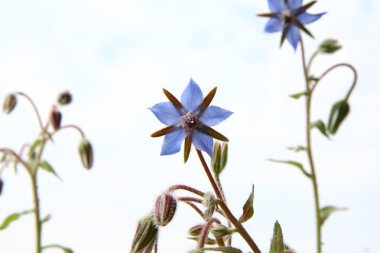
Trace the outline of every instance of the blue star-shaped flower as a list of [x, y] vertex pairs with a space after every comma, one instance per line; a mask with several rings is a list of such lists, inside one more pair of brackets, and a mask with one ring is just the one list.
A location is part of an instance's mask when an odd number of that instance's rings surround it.
[[300, 29], [312, 37], [314, 36], [306, 29], [304, 25], [311, 23], [319, 19], [319, 18], [326, 13], [314, 14], [310, 14], [306, 13], [306, 10], [316, 3], [316, 0], [302, 6], [302, 0], [268, 0], [269, 10], [270, 8], [271, 13], [258, 14], [258, 16], [270, 18], [265, 27], [265, 32], [272, 33], [282, 31], [282, 34], [280, 46], [281, 46], [286, 38], [296, 51], [297, 45], [301, 38]]
[[170, 102], [164, 102], [156, 104], [150, 109], [160, 122], [168, 126], [150, 135], [156, 137], [166, 135], [162, 146], [161, 155], [170, 155], [180, 151], [182, 142], [185, 140], [184, 151], [184, 158], [186, 163], [190, 152], [192, 142], [196, 149], [206, 152], [212, 158], [213, 138], [225, 141], [229, 141], [226, 137], [210, 127], [218, 124], [228, 118], [233, 113], [229, 111], [216, 106], [209, 106], [216, 92], [216, 87], [204, 98], [200, 88], [191, 78], [189, 83], [182, 94], [181, 98], [181, 102], [165, 89], [163, 89], [164, 93]]

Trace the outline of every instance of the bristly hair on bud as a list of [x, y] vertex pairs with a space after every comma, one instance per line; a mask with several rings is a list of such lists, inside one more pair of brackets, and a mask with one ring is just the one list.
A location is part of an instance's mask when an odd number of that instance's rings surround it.
[[61, 112], [58, 110], [56, 106], [53, 106], [50, 112], [50, 124], [51, 124], [53, 129], [56, 131], [60, 128], [61, 124], [62, 116]]
[[154, 211], [154, 220], [156, 225], [161, 226], [165, 226], [171, 221], [174, 216], [176, 209], [177, 206], [177, 202], [175, 198], [172, 194], [168, 193], [163, 193], [156, 199]]
[[68, 91], [64, 91], [62, 92], [58, 95], [58, 96], [57, 100], [58, 104], [62, 106], [70, 104], [72, 101], [72, 96], [70, 92]]
[[83, 167], [87, 169], [91, 169], [93, 165], [93, 158], [94, 160], [93, 149], [91, 143], [86, 139], [82, 139], [79, 145], [79, 153], [82, 163]]
[[15, 95], [16, 94], [10, 93], [12, 94], [9, 94], [5, 97], [3, 105], [3, 109], [4, 113], [9, 114], [13, 111], [17, 104], [17, 99]]
[[158, 229], [153, 220], [153, 216], [154, 215], [150, 214], [139, 221], [133, 241], [130, 253], [150, 253], [156, 243], [158, 235]]

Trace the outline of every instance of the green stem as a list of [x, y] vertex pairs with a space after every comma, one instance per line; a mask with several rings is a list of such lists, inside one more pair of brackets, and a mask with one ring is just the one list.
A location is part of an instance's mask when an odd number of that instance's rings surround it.
[[301, 47], [302, 61], [307, 93], [306, 100], [306, 150], [310, 168], [311, 174], [311, 179], [313, 187], [315, 207], [316, 219], [316, 227], [317, 253], [322, 253], [322, 240], [320, 216], [320, 208], [318, 188], [318, 184], [315, 166], [313, 158], [311, 136], [311, 107], [312, 91], [313, 91], [310, 87], [308, 76], [309, 76], [309, 70], [307, 66], [306, 67], [305, 52], [304, 47], [302, 39], [300, 41]]
[[37, 177], [37, 173], [34, 173], [31, 178], [32, 182], [33, 193], [34, 209], [35, 222], [36, 236], [36, 253], [40, 253], [42, 252], [41, 243], [42, 228], [40, 212], [40, 206], [38, 192]]
[[220, 201], [218, 201], [218, 203], [221, 208], [224, 212], [229, 221], [233, 224], [240, 234], [248, 244], [253, 251], [255, 253], [261, 253], [261, 251], [240, 222], [237, 220], [223, 200], [222, 194], [221, 193], [213, 177], [203, 156], [203, 155], [200, 150], [196, 149], [199, 158], [207, 176], [213, 188], [216, 195]]

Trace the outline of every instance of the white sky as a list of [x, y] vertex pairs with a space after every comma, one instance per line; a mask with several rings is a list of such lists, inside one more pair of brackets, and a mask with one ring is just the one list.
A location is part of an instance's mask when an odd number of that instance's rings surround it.
[[[303, 102], [290, 99], [287, 95], [304, 90], [299, 51], [295, 53], [288, 44], [278, 49], [280, 34], [263, 34], [266, 20], [258, 18], [254, 14], [268, 11], [266, 1], [240, 0], [221, 1], [145, 0], [72, 0], [44, 1], [2, 0], [0, 4], [0, 97], [14, 90], [25, 91], [35, 100], [43, 115], [47, 114], [58, 93], [67, 89], [73, 93], [74, 103], [63, 110], [63, 123], [75, 123], [83, 128], [95, 148], [95, 167], [89, 172], [82, 169], [77, 154], [78, 134], [72, 131], [62, 132], [47, 149], [45, 155], [63, 179], [63, 183], [42, 171], [40, 175], [40, 191], [43, 214], [52, 214], [52, 220], [44, 227], [44, 244], [57, 243], [71, 247], [78, 253], [129, 252], [137, 220], [149, 212], [157, 195], [174, 183], [188, 184], [205, 191], [211, 190], [194, 152], [186, 166], [182, 161], [182, 153], [167, 157], [159, 157], [162, 140], [149, 138], [149, 134], [163, 127], [147, 108], [166, 99], [160, 90], [163, 86], [179, 97], [191, 77], [200, 85], [204, 93], [218, 85], [218, 92], [213, 103], [234, 112], [229, 119], [215, 128], [230, 138], [230, 160], [222, 179], [229, 203], [238, 217], [251, 188], [255, 184], [255, 217], [245, 225], [264, 253], [268, 251], [274, 221], [278, 219], [282, 225], [286, 242], [299, 252], [315, 252], [314, 213], [311, 184], [296, 169], [267, 162], [267, 158], [306, 160], [302, 154], [293, 154], [285, 148], [304, 143]], [[353, 63], [359, 71], [359, 82], [351, 100], [351, 115], [331, 142], [317, 134], [313, 135], [322, 204], [348, 207], [349, 211], [334, 214], [324, 226], [324, 252], [378, 252], [379, 200], [380, 191], [379, 133], [380, 83], [378, 62], [380, 37], [380, 3], [374, 0], [328, 1], [320, 0], [309, 13], [328, 12], [321, 20], [308, 26], [317, 39], [304, 38], [308, 54], [325, 38], [336, 38], [345, 46], [338, 54], [317, 59], [314, 73], [318, 74], [332, 64], [342, 61]], [[26, 101], [20, 101], [12, 116], [0, 115], [0, 138], [2, 147], [18, 148], [25, 141], [32, 142], [38, 133], [38, 126]], [[0, 201], [0, 221], [9, 214], [31, 208], [32, 199], [29, 181], [23, 171], [15, 175], [11, 169], [2, 174], [5, 185]], [[201, 220], [182, 204], [172, 223], [160, 232], [160, 253], [185, 252], [196, 246], [186, 238], [186, 230]], [[350, 71], [338, 70], [322, 83], [314, 101], [314, 119], [327, 119], [330, 106], [344, 95], [352, 77]], [[33, 217], [29, 216], [19, 220], [0, 235], [0, 253], [28, 253], [34, 250]], [[236, 236], [235, 242], [247, 253], [249, 247]]]

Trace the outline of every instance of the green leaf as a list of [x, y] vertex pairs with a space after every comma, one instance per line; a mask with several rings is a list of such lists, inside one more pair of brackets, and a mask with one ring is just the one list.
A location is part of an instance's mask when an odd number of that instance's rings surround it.
[[289, 147], [286, 149], [293, 151], [297, 153], [297, 152], [306, 151], [306, 148], [304, 146], [298, 145], [300, 146], [293, 147]]
[[40, 167], [41, 168], [57, 177], [58, 179], [63, 180], [60, 177], [52, 167], [47, 161], [41, 161], [39, 165]]
[[71, 249], [60, 245], [54, 244], [55, 245], [50, 245], [44, 246], [43, 245], [42, 250], [54, 248], [60, 249], [63, 251], [61, 252], [68, 253], [73, 253], [75, 252]]
[[302, 97], [302, 96], [306, 96], [307, 94], [307, 92], [299, 92], [301, 93], [297, 93], [289, 95], [291, 98], [298, 99]]
[[239, 219], [239, 222], [243, 223], [244, 222], [248, 220], [253, 216], [254, 212], [253, 202], [254, 196], [254, 185], [252, 185], [252, 191], [248, 198], [243, 207], [243, 213]]
[[338, 208], [334, 206], [327, 206], [320, 209], [320, 226], [322, 226], [327, 219], [328, 219], [331, 214], [337, 211], [344, 211], [348, 209], [346, 208]]
[[316, 77], [312, 75], [311, 75], [307, 77], [307, 79], [310, 83], [310, 81], [315, 82], [319, 81], [319, 78]]
[[38, 139], [32, 143], [29, 148], [28, 153], [29, 160], [33, 161], [34, 160], [36, 159], [36, 151], [35, 153], [36, 148], [40, 145], [42, 141], [39, 139]]
[[317, 128], [323, 135], [329, 139], [331, 138], [329, 137], [325, 123], [321, 120], [319, 120], [315, 122], [310, 126], [313, 128]]
[[51, 218], [51, 215], [49, 214], [47, 215], [42, 219], [41, 220], [41, 224], [48, 222]]
[[10, 215], [4, 220], [0, 226], [0, 231], [3, 230], [4, 230], [12, 223], [17, 220], [22, 216], [26, 215], [33, 212], [35, 210], [28, 210], [18, 213], [14, 213]]
[[282, 163], [291, 165], [296, 167], [300, 169], [301, 171], [306, 177], [311, 178], [311, 175], [307, 172], [306, 171], [301, 163], [295, 161], [287, 160], [280, 160], [272, 159], [268, 159], [268, 161], [279, 163]]
[[276, 220], [274, 227], [272, 241], [271, 239], [270, 253], [284, 253], [284, 246], [282, 230], [280, 224]]

